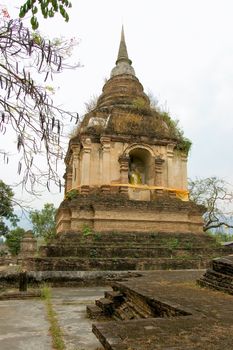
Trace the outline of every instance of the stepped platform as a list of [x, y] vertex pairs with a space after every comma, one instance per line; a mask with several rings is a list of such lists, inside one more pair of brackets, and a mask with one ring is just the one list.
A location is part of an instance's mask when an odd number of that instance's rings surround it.
[[[105, 350], [146, 350], [169, 349], [176, 350], [196, 349], [209, 350], [232, 349], [233, 309], [232, 296], [197, 286], [196, 280], [200, 278], [203, 271], [191, 270], [193, 271], [165, 271], [143, 272], [141, 277], [122, 282], [115, 282], [112, 286], [114, 291], [113, 295], [105, 292], [105, 297], [109, 298], [112, 306], [111, 321], [100, 322], [101, 318], [97, 318], [98, 322], [93, 324], [93, 331], [102, 344]], [[115, 303], [114, 296], [121, 296], [121, 303]], [[103, 317], [104, 311], [99, 302]]]
[[214, 259], [211, 263], [210, 267], [200, 279], [198, 279], [198, 283], [202, 286], [228, 293], [233, 295], [233, 254], [228, 256]]
[[227, 248], [220, 245], [210, 236], [206, 234], [180, 233], [171, 233], [157, 232], [153, 233], [137, 232], [126, 232], [122, 233], [116, 232], [104, 232], [100, 233], [89, 230], [85, 230], [82, 232], [67, 232], [62, 234], [50, 245], [41, 247], [38, 257], [28, 257], [23, 261], [29, 271], [114, 271], [143, 270], [174, 269], [198, 269], [208, 267], [209, 261], [213, 258], [228, 254], [232, 252], [232, 248]]

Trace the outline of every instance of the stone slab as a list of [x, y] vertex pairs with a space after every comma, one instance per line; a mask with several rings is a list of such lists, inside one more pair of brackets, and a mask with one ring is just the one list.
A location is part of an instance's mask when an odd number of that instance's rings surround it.
[[106, 323], [95, 323], [93, 326], [93, 331], [104, 345], [106, 350], [158, 350], [156, 349], [176, 350], [196, 349], [209, 350], [232, 349], [233, 319], [233, 301], [232, 296], [222, 293], [201, 288], [196, 284], [196, 280], [204, 273], [200, 271], [156, 271], [149, 273], [144, 273], [142, 277], [137, 279], [131, 279], [127, 281], [114, 283], [114, 289], [123, 292], [127, 290], [144, 298], [150, 303], [158, 301], [161, 303], [167, 304], [192, 314], [187, 316], [159, 318], [153, 318], [125, 321], [114, 321]]
[[49, 333], [49, 325], [47, 320], [45, 307], [43, 301], [37, 299], [33, 300], [8, 300], [0, 301], [0, 350], [47, 350], [52, 349], [51, 340]]
[[32, 290], [33, 289], [23, 292], [13, 290], [9, 290], [5, 292], [0, 292], [0, 300], [18, 299], [24, 299], [37, 298], [41, 297], [41, 291], [39, 290]]
[[103, 350], [102, 346], [91, 331], [91, 327], [92, 321], [86, 317], [86, 305], [90, 304], [94, 305], [95, 299], [102, 296], [107, 287], [90, 287], [86, 288], [52, 288], [52, 304], [59, 320], [59, 324], [63, 331], [63, 336], [66, 350]]

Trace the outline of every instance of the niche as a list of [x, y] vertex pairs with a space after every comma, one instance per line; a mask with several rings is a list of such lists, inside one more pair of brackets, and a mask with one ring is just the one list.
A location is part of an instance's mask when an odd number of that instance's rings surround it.
[[150, 154], [147, 150], [139, 148], [136, 148], [129, 153], [129, 171], [128, 175], [129, 179], [129, 183], [134, 185], [141, 184], [149, 184], [147, 185], [153, 184], [152, 177], [152, 158]]

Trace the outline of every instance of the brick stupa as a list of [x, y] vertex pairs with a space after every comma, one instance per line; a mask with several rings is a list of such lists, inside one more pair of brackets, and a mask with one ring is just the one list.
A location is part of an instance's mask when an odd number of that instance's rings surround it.
[[[65, 160], [66, 164], [65, 183], [65, 198], [58, 209], [57, 218], [57, 238], [48, 245], [40, 248], [38, 257], [27, 258], [25, 262], [29, 269], [36, 271], [56, 271], [73, 272], [96, 270], [114, 271], [160, 269], [189, 269], [206, 267], [211, 258], [226, 254], [225, 250], [211, 237], [203, 232], [202, 214], [204, 209], [189, 201], [187, 187], [187, 159], [189, 142], [185, 139], [167, 114], [151, 107], [149, 97], [143, 92], [143, 87], [137, 78], [128, 55], [123, 30], [116, 65], [111, 72], [111, 76], [104, 86], [95, 108], [84, 116], [75, 136], [71, 138]], [[60, 279], [72, 278], [58, 274]], [[58, 275], [48, 274], [52, 279]]]
[[61, 203], [57, 217], [57, 233], [81, 231], [85, 226], [96, 232], [172, 232], [201, 233], [203, 223], [201, 214], [203, 209], [189, 202], [187, 188], [187, 157], [189, 144], [179, 131], [167, 113], [163, 113], [151, 107], [150, 101], [137, 77], [128, 56], [123, 28], [116, 65], [112, 70], [110, 79], [106, 83], [94, 109], [85, 115], [79, 127], [76, 135], [71, 139], [65, 160], [66, 164], [65, 183], [65, 200]]

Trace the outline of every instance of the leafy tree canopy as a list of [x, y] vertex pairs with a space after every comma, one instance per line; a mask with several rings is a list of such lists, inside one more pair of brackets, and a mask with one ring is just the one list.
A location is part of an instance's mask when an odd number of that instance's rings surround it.
[[43, 237], [47, 243], [51, 239], [55, 236], [56, 231], [55, 230], [56, 225], [55, 222], [56, 209], [53, 204], [49, 203], [46, 203], [43, 209], [39, 211], [40, 210], [31, 211], [29, 215], [29, 217], [32, 223], [35, 236], [39, 237]]
[[60, 13], [61, 15], [65, 20], [67, 23], [69, 20], [69, 16], [67, 12], [67, 9], [72, 7], [72, 3], [70, 1], [66, 0], [26, 0], [20, 8], [19, 18], [23, 18], [26, 14], [31, 13], [31, 23], [32, 29], [36, 30], [39, 26], [39, 24], [37, 16], [38, 12], [41, 12], [44, 18], [49, 18], [54, 17], [55, 13]]
[[6, 220], [7, 220], [14, 226], [16, 226], [18, 219], [14, 212], [13, 204], [14, 204], [13, 200], [14, 194], [11, 188], [7, 185], [1, 180], [0, 181], [0, 235], [6, 235], [9, 231], [9, 229], [5, 221]]
[[233, 200], [233, 192], [230, 185], [222, 179], [215, 177], [206, 178], [191, 180], [190, 178], [189, 183], [190, 199], [197, 203], [205, 206], [207, 210], [204, 216], [204, 231], [218, 228], [223, 227], [233, 228], [233, 210], [232, 206]]
[[10, 230], [6, 236], [6, 244], [9, 248], [10, 251], [12, 255], [17, 255], [20, 251], [20, 244], [23, 237], [25, 233], [25, 231], [23, 228], [17, 227], [16, 229]]

